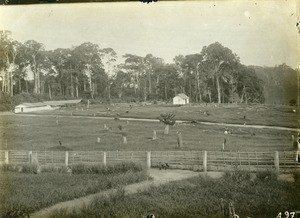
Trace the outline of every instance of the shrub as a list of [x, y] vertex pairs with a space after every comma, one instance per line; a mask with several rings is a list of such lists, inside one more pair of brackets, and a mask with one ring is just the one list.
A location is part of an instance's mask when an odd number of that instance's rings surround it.
[[3, 172], [9, 172], [7, 171], [14, 172], [20, 172], [21, 170], [21, 166], [17, 166], [12, 164], [4, 164], [0, 165], [0, 171]]
[[226, 171], [223, 178], [226, 180], [238, 183], [245, 181], [249, 181], [251, 176], [250, 177], [250, 172], [248, 171], [236, 169], [232, 171]]
[[62, 166], [58, 166], [44, 165], [46, 166], [41, 166], [40, 171], [42, 173], [66, 173], [68, 172], [68, 168], [67, 167], [63, 165]]
[[296, 184], [300, 184], [300, 171], [294, 171], [293, 173], [293, 177], [295, 181]]
[[68, 147], [60, 145], [56, 146], [54, 146], [49, 148], [49, 150], [54, 151], [71, 151], [72, 149]]
[[160, 114], [159, 120], [161, 121], [159, 122], [162, 122], [166, 125], [171, 125], [172, 127], [175, 123], [175, 114], [173, 113], [168, 113], [164, 114]]
[[290, 106], [296, 106], [297, 104], [296, 99], [291, 99], [289, 102]]
[[2, 166], [1, 164], [0, 171], [5, 172], [13, 172], [30, 173], [37, 173], [38, 169], [38, 165], [32, 164], [23, 164], [19, 165], [9, 164], [3, 164]]
[[139, 164], [131, 162], [125, 162], [123, 163], [119, 163], [117, 164], [104, 166], [103, 164], [95, 164], [91, 165], [77, 164], [71, 165], [69, 166], [73, 174], [106, 174], [104, 175], [111, 174], [115, 174], [124, 173], [130, 171], [135, 172], [139, 172], [144, 170], [143, 166]]
[[26, 173], [37, 173], [38, 171], [38, 167], [39, 169], [38, 165], [34, 164], [24, 164], [23, 166], [22, 164], [22, 168], [21, 172]]
[[259, 181], [276, 181], [278, 177], [278, 173], [275, 172], [277, 171], [271, 170], [265, 170], [263, 171], [258, 171], [256, 174], [256, 179]]
[[11, 109], [12, 109], [12, 104], [10, 96], [6, 93], [2, 92], [0, 92], [0, 111], [7, 111]]

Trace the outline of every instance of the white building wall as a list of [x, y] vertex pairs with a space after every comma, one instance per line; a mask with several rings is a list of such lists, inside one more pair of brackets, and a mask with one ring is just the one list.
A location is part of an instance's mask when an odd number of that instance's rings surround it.
[[[48, 105], [40, 107], [28, 107], [20, 105], [21, 106], [15, 107], [15, 108], [14, 112], [16, 113], [23, 113], [30, 112], [38, 111], [49, 110], [53, 110], [57, 108], [52, 108], [52, 107]], [[23, 108], [23, 112], [22, 112], [22, 108]]]
[[185, 104], [185, 100], [177, 96], [173, 98], [173, 104], [176, 105], [180, 105]]

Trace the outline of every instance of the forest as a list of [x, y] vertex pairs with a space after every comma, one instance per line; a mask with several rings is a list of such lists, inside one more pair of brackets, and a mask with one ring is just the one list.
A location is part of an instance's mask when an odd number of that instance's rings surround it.
[[[190, 97], [190, 101], [194, 103], [264, 103], [269, 97], [273, 99], [267, 103], [285, 104], [297, 98], [293, 94], [297, 88], [297, 71], [284, 64], [272, 67], [247, 66], [241, 63], [239, 56], [230, 49], [217, 42], [199, 48], [199, 53], [184, 55], [179, 54], [175, 56], [172, 63], [167, 63], [161, 58], [148, 54], [144, 57], [133, 54], [120, 55], [112, 48], [100, 48], [99, 45], [88, 42], [69, 48], [57, 48], [53, 50], [46, 50], [44, 44], [33, 40], [29, 40], [22, 43], [13, 39], [11, 31], [3, 30], [0, 33], [0, 79], [2, 102], [4, 97], [14, 97], [22, 95], [42, 96], [47, 99], [70, 99], [75, 98], [111, 100], [116, 99], [127, 101], [149, 101], [155, 100], [170, 101], [177, 93], [184, 93]], [[282, 90], [278, 92], [281, 96], [285, 91], [285, 86], [289, 86], [286, 96], [282, 97], [283, 101], [278, 101], [277, 97], [271, 96], [273, 84], [277, 87], [283, 86]]]

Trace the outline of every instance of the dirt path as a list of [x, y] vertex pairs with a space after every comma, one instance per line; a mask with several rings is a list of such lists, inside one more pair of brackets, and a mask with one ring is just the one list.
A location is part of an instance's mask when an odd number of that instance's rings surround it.
[[[300, 128], [295, 128], [278, 126], [258, 125], [253, 124], [241, 125], [243, 124], [225, 123], [210, 122], [204, 121], [199, 121], [196, 123], [207, 125], [213, 125], [224, 126], [233, 127], [246, 128], [265, 129], [270, 129], [288, 131], [296, 131], [300, 132]], [[115, 118], [113, 117], [101, 117], [85, 116], [81, 116], [75, 115], [77, 116], [63, 115], [59, 115], [39, 114], [19, 114], [16, 116], [40, 116], [57, 117], [55, 116], [63, 117], [82, 118], [97, 119], [108, 120], [112, 120]], [[147, 118], [148, 119], [142, 118], [120, 118], [120, 120], [136, 121], [149, 122], [161, 122], [157, 119], [153, 119]], [[191, 121], [185, 120], [176, 120], [176, 123], [180, 123], [189, 122]], [[12, 113], [8, 114], [2, 114], [5, 115], [16, 115]]]
[[[153, 177], [153, 180], [146, 181], [139, 183], [132, 184], [124, 187], [125, 194], [134, 194], [140, 191], [145, 190], [150, 187], [157, 186], [168, 183], [168, 182], [180, 180], [189, 178], [204, 174], [202, 173], [185, 170], [168, 170], [150, 169], [149, 172], [151, 177]], [[111, 190], [104, 191], [84, 197], [69, 201], [59, 203], [55, 205], [45, 209], [43, 209], [30, 215], [31, 218], [46, 218], [50, 216], [50, 214], [56, 210], [65, 209], [70, 211], [74, 210], [78, 211], [86, 205], [90, 204], [95, 197], [108, 196], [113, 193], [117, 189], [109, 189]], [[215, 178], [221, 177], [222, 173], [212, 172], [208, 172], [208, 176]]]

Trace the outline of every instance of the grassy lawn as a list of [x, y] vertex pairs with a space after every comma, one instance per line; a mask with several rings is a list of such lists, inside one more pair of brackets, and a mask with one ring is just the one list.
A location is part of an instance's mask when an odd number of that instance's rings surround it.
[[[128, 122], [119, 120], [105, 120], [81, 117], [59, 117], [59, 123], [57, 126], [55, 117], [41, 116], [3, 115], [0, 118], [0, 149], [19, 150], [46, 150], [59, 145], [59, 140], [65, 146], [73, 150], [100, 150], [104, 151], [113, 150], [139, 150], [146, 151], [175, 150], [177, 142], [177, 131], [182, 132], [183, 146], [180, 150], [220, 150], [225, 137], [227, 141], [226, 150], [231, 151], [275, 151], [292, 150], [291, 131], [286, 131], [265, 129], [241, 128], [230, 127], [232, 134], [224, 134], [225, 127], [198, 124], [194, 125], [190, 124], [177, 124], [170, 128], [169, 135], [163, 135], [164, 125], [158, 122], [144, 122], [132, 121]], [[123, 131], [128, 134], [127, 139], [128, 143], [124, 145], [122, 136], [119, 129], [119, 125], [122, 125]], [[152, 140], [153, 130], [156, 130], [158, 139], [154, 141]], [[104, 124], [112, 130], [104, 131]], [[101, 142], [97, 144], [97, 137], [101, 137]]]
[[[295, 182], [288, 182], [277, 180], [275, 174], [270, 172], [261, 172], [254, 175], [244, 172], [238, 172], [231, 173], [227, 172], [221, 179], [215, 179], [199, 177], [181, 181], [174, 182], [158, 187], [153, 187], [146, 191], [131, 195], [124, 195], [121, 190], [112, 196], [105, 198], [96, 198], [92, 204], [81, 211], [83, 212], [66, 214], [65, 210], [54, 212], [52, 217], [70, 217], [74, 218], [85, 217], [142, 217], [148, 214], [153, 214], [157, 217], [170, 217], [174, 218], [179, 217], [216, 218], [229, 217], [228, 212], [229, 202], [233, 203], [236, 214], [240, 217], [253, 217], [257, 218], [276, 217], [279, 212], [292, 211], [299, 210], [300, 206], [299, 195], [300, 197], [300, 187], [299, 174]], [[222, 203], [224, 209], [222, 210]]]
[[[161, 113], [174, 112], [177, 119], [206, 121], [215, 122], [220, 122], [240, 124], [246, 123], [251, 124], [270, 125], [292, 127], [299, 127], [300, 124], [299, 117], [300, 108], [290, 107], [292, 106], [274, 105], [247, 105], [243, 104], [239, 105], [233, 104], [206, 104], [187, 106], [159, 105], [144, 105], [133, 103], [132, 109], [130, 109], [130, 104], [126, 103], [113, 104], [115, 105], [99, 104], [91, 105], [88, 111], [85, 105], [80, 106], [77, 111], [75, 107], [70, 107], [59, 110], [46, 112], [52, 114], [70, 114], [71, 112], [75, 115], [91, 115], [95, 114], [98, 116], [114, 116], [119, 113], [123, 117], [152, 118], [157, 118]], [[293, 113], [293, 109], [296, 109], [297, 113]], [[209, 115], [203, 114], [206, 110]], [[105, 108], [110, 107], [110, 112]], [[245, 115], [247, 119], [243, 119]]]
[[17, 217], [16, 212], [32, 212], [55, 204], [56, 203], [65, 201], [95, 193], [104, 190], [142, 181], [148, 178], [146, 170], [134, 171], [128, 170], [121, 173], [99, 174], [83, 173], [78, 174], [56, 173], [42, 173], [38, 174], [11, 172], [1, 172], [0, 181], [0, 217]]

